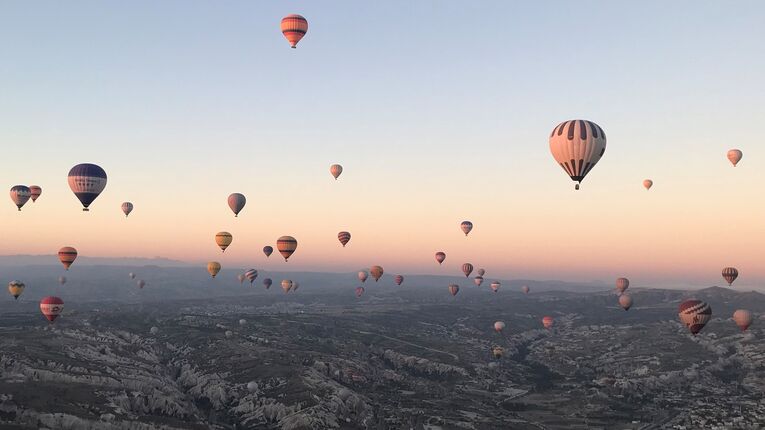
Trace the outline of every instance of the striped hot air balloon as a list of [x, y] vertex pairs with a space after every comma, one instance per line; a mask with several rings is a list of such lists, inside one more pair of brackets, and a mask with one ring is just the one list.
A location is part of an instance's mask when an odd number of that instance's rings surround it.
[[124, 202], [121, 204], [121, 208], [126, 217], [127, 218], [131, 212], [132, 212], [134, 207], [132, 203], [130, 202]]
[[653, 184], [653, 181], [649, 179], [645, 179], [643, 182], [643, 185], [646, 190], [650, 190]]
[[469, 263], [464, 263], [462, 266], [462, 271], [465, 275], [466, 279], [472, 273], [473, 269], [473, 265]]
[[554, 158], [576, 184], [575, 189], [579, 190], [579, 184], [602, 157], [606, 148], [606, 136], [601, 127], [591, 121], [581, 120], [568, 120], [556, 126], [550, 135], [549, 142], [550, 150]]
[[286, 263], [289, 258], [295, 251], [298, 245], [297, 241], [294, 237], [290, 236], [282, 236], [277, 239], [277, 249], [284, 258]]
[[69, 268], [77, 258], [78, 254], [77, 250], [72, 247], [66, 246], [61, 248], [60, 248], [58, 252], [58, 256], [60, 261], [64, 266], [67, 271]]
[[380, 266], [372, 266], [370, 269], [370, 273], [376, 283], [380, 279], [384, 272], [383, 268]]
[[504, 322], [500, 321], [496, 321], [494, 324], [494, 330], [499, 333], [500, 333], [505, 329], [506, 325]]
[[13, 296], [16, 301], [23, 292], [25, 288], [25, 284], [23, 282], [16, 280], [12, 280], [14, 281], [9, 282], [8, 287], [9, 293]]
[[404, 279], [405, 278], [401, 275], [396, 275], [394, 278], [394, 280], [395, 284], [399, 286], [403, 283]]
[[694, 299], [683, 301], [679, 306], [678, 313], [680, 321], [688, 328], [693, 335], [696, 335], [708, 322], [711, 318], [712, 312], [711, 307], [705, 302]]
[[100, 167], [94, 164], [85, 163], [74, 166], [70, 171], [68, 175], [68, 183], [70, 188], [83, 205], [83, 211], [88, 211], [91, 204], [100, 194], [104, 190], [107, 183], [107, 176], [105, 171]]
[[64, 306], [63, 300], [57, 297], [53, 296], [49, 296], [43, 298], [40, 302], [40, 309], [45, 318], [50, 322], [53, 323], [56, 318], [62, 313]]
[[616, 280], [616, 288], [619, 293], [624, 293], [629, 286], [629, 280], [626, 278], [621, 277]]
[[742, 151], [741, 151], [737, 149], [732, 149], [727, 152], [727, 157], [734, 167], [736, 167], [737, 163], [741, 160], [743, 155]]
[[292, 281], [286, 279], [281, 281], [281, 286], [285, 293], [288, 293], [292, 287]]
[[223, 231], [216, 233], [215, 238], [215, 242], [224, 253], [227, 248], [232, 242], [233, 238], [232, 234], [228, 232]]
[[736, 268], [732, 267], [725, 267], [722, 271], [722, 276], [728, 284], [730, 286], [732, 286], [732, 284], [737, 278], [739, 274], [738, 270]]
[[212, 261], [207, 263], [207, 270], [209, 274], [210, 274], [212, 278], [215, 278], [218, 273], [219, 273], [221, 269], [221, 264], [216, 261]]
[[461, 221], [460, 227], [464, 234], [467, 236], [473, 228], [473, 223], [470, 221]]
[[228, 196], [227, 201], [228, 205], [235, 215], [235, 217], [238, 217], [238, 213], [243, 209], [246, 203], [246, 199], [244, 195], [240, 193], [233, 193]]
[[251, 284], [254, 282], [258, 275], [258, 271], [255, 269], [248, 269], [244, 274], [246, 278]]
[[296, 48], [297, 43], [304, 37], [308, 29], [308, 22], [303, 16], [296, 14], [291, 14], [281, 19], [281, 30], [284, 36], [288, 41], [293, 49]]
[[42, 192], [42, 188], [40, 186], [34, 185], [29, 186], [31, 194], [31, 199], [33, 203], [41, 196]]
[[360, 287], [356, 287], [355, 292], [357, 298], [360, 298], [363, 294], [365, 290], [364, 287], [358, 286]]
[[24, 185], [16, 185], [10, 188], [10, 197], [19, 210], [17, 211], [21, 211], [21, 209], [31, 197], [31, 192], [30, 188]]
[[358, 278], [363, 284], [368, 278], [368, 273], [366, 270], [362, 270], [358, 272]]
[[739, 309], [734, 312], [733, 317], [734, 321], [741, 331], [746, 331], [753, 321], [753, 317], [751, 312], [743, 309]]
[[263, 284], [267, 291], [269, 289], [273, 282], [271, 278], [266, 278], [263, 280]]
[[550, 316], [544, 316], [542, 319], [542, 323], [544, 328], [549, 329], [554, 325], [554, 319]]
[[496, 293], [500, 287], [501, 285], [502, 284], [498, 281], [495, 281], [490, 284], [491, 289]]
[[342, 231], [338, 233], [338, 239], [344, 248], [348, 242], [349, 242], [351, 238], [351, 234], [346, 231]]
[[444, 252], [439, 252], [436, 252], [435, 257], [436, 260], [439, 264], [440, 265], [445, 261], [446, 255]]
[[341, 175], [343, 171], [343, 167], [338, 164], [334, 164], [330, 166], [330, 172], [335, 179], [336, 181], [340, 175]]
[[273, 247], [269, 246], [264, 246], [263, 251], [263, 252], [267, 258], [271, 255], [273, 251]]
[[455, 284], [450, 284], [448, 287], [449, 292], [452, 296], [456, 296], [459, 291], [460, 288], [459, 285]]
[[633, 301], [631, 297], [629, 295], [625, 294], [621, 294], [618, 299], [619, 304], [625, 311], [629, 310], [632, 305]]
[[474, 279], [474, 283], [475, 285], [480, 287], [482, 284], [484, 280], [485, 279], [481, 276], [476, 276]]

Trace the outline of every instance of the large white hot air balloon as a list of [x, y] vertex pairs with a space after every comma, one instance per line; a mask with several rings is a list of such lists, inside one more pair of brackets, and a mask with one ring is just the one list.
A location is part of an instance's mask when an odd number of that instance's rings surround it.
[[585, 120], [568, 120], [556, 126], [550, 135], [549, 142], [550, 150], [554, 158], [576, 184], [575, 189], [579, 190], [579, 184], [597, 163], [604, 153], [606, 146], [606, 136], [602, 129], [593, 122]]

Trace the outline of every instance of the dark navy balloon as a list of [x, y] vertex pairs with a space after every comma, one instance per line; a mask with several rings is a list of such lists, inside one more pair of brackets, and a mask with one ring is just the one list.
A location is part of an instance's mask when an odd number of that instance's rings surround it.
[[70, 188], [83, 205], [83, 211], [88, 211], [89, 206], [100, 194], [105, 188], [107, 181], [107, 176], [105, 171], [100, 167], [94, 164], [85, 163], [74, 166], [70, 171], [68, 175], [68, 181]]

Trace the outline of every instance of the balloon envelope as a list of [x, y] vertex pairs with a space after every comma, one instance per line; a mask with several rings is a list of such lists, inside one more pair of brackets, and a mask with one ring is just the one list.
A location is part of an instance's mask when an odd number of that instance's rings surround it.
[[64, 266], [67, 271], [69, 268], [76, 259], [78, 255], [78, 253], [76, 249], [72, 247], [67, 246], [61, 248], [58, 252], [58, 256], [60, 261]]
[[625, 311], [630, 309], [632, 305], [633, 301], [631, 297], [629, 295], [625, 294], [621, 294], [618, 299], [619, 304]]
[[733, 315], [733, 319], [737, 326], [743, 331], [747, 330], [753, 321], [753, 317], [751, 311], [740, 309], [735, 311]]
[[41, 196], [42, 192], [42, 188], [39, 186], [35, 185], [31, 185], [29, 188], [31, 192], [31, 200], [34, 202]]
[[233, 193], [228, 196], [227, 202], [230, 208], [235, 215], [236, 218], [240, 212], [244, 207], [246, 203], [246, 199], [244, 195], [240, 193]]
[[448, 289], [450, 293], [452, 296], [456, 296], [459, 291], [460, 288], [459, 285], [455, 284], [450, 284], [448, 287]]
[[215, 237], [215, 242], [224, 253], [228, 246], [232, 243], [233, 237], [231, 233], [223, 231], [224, 232], [218, 232]]
[[380, 279], [384, 272], [383, 268], [380, 266], [372, 266], [370, 269], [370, 273], [376, 283]]
[[530, 290], [528, 286], [525, 285], [521, 287], [522, 291], [526, 294], [528, 294]]
[[446, 254], [443, 252], [436, 252], [435, 257], [436, 261], [440, 264], [438, 265], [442, 264], [446, 257]]
[[629, 280], [626, 278], [621, 277], [616, 280], [616, 288], [620, 293], [624, 293], [624, 292], [629, 286]]
[[348, 242], [349, 242], [351, 238], [351, 234], [346, 231], [342, 231], [338, 233], [338, 239], [344, 248]]
[[396, 275], [394, 278], [394, 282], [398, 285], [400, 286], [403, 282], [404, 281], [404, 277], [401, 275]]
[[576, 189], [580, 188], [579, 184], [601, 158], [606, 148], [606, 136], [601, 127], [591, 121], [581, 120], [569, 120], [561, 123], [553, 129], [549, 139], [549, 147], [553, 157], [573, 181], [577, 182]]
[[464, 263], [462, 266], [462, 271], [467, 279], [472, 272], [473, 270], [473, 265], [469, 263]]
[[362, 270], [358, 272], [358, 278], [363, 284], [368, 278], [368, 273], [366, 270]]
[[264, 285], [266, 289], [269, 289], [273, 282], [271, 278], [265, 278], [263, 281], [263, 285]]
[[730, 287], [737, 278], [739, 274], [739, 273], [737, 269], [733, 267], [727, 267], [722, 270], [722, 276], [728, 284]]
[[477, 286], [481, 286], [484, 280], [485, 279], [481, 276], [476, 276], [474, 279], [474, 284]]
[[355, 293], [357, 298], [362, 296], [365, 290], [364, 287], [363, 287], [360, 286], [355, 289]]
[[248, 269], [244, 274], [244, 275], [248, 281], [252, 284], [257, 277], [259, 272], [255, 269]]
[[342, 166], [338, 164], [332, 164], [330, 168], [330, 172], [335, 179], [337, 180], [343, 170]]
[[550, 316], [544, 316], [542, 320], [542, 325], [543, 323], [544, 328], [549, 329], [554, 325], [554, 319]]
[[464, 234], [467, 236], [473, 228], [473, 223], [470, 221], [462, 221], [460, 225], [460, 227]]
[[496, 293], [501, 285], [502, 284], [498, 281], [495, 281], [490, 284], [491, 289]]
[[16, 301], [18, 298], [23, 292], [25, 288], [25, 284], [23, 282], [16, 280], [12, 280], [14, 281], [9, 282], [8, 287], [9, 293], [13, 296]]
[[121, 204], [121, 208], [126, 217], [131, 213], [134, 207], [132, 203], [130, 202], [124, 202]]
[[58, 283], [63, 286], [64, 285], [67, 283], [67, 278], [64, 276], [59, 276], [58, 279]]
[[289, 258], [295, 251], [298, 245], [297, 241], [294, 237], [290, 236], [282, 236], [277, 239], [277, 248], [280, 253], [284, 258], [286, 262]]
[[698, 333], [707, 323], [711, 319], [712, 311], [710, 306], [705, 302], [695, 299], [691, 299], [683, 302], [679, 305], [678, 314], [680, 320], [690, 331], [694, 335]]
[[273, 247], [269, 246], [264, 246], [263, 251], [264, 255], [265, 253], [266, 257], [268, 257], [272, 254], [273, 250]]
[[101, 193], [104, 190], [107, 183], [107, 176], [105, 171], [100, 167], [94, 164], [85, 163], [74, 166], [70, 171], [68, 175], [68, 183], [71, 190], [79, 200], [83, 206], [83, 211], [88, 211], [91, 204]]
[[481, 277], [483, 277], [485, 274], [485, 269], [481, 268], [480, 267], [477, 271], [477, 275]]
[[650, 190], [653, 184], [653, 181], [649, 179], [645, 179], [643, 182], [643, 186], [647, 189], [645, 190]]
[[210, 274], [212, 278], [215, 278], [218, 273], [219, 273], [221, 269], [221, 265], [219, 262], [213, 261], [212, 262], [208, 262], [207, 266], [207, 270], [209, 274]]
[[740, 150], [736, 149], [732, 149], [727, 152], [727, 157], [729, 160], [733, 165], [735, 167], [742, 158], [743, 154]]
[[308, 29], [308, 22], [303, 16], [296, 14], [291, 14], [283, 18], [282, 18], [280, 27], [283, 34], [290, 44], [291, 48], [296, 48], [297, 43], [304, 37]]
[[143, 280], [138, 280], [136, 284], [141, 289], [143, 289], [146, 284], [147, 283]]
[[497, 332], [501, 332], [506, 326], [506, 324], [504, 322], [500, 321], [496, 321], [494, 324], [494, 330]]
[[53, 296], [49, 296], [41, 299], [39, 306], [42, 313], [48, 321], [52, 323], [62, 312], [64, 307], [64, 302], [60, 298]]
[[21, 209], [31, 197], [31, 191], [29, 187], [22, 185], [16, 185], [10, 188], [10, 196], [12, 200], [17, 207], [18, 211], [21, 211]]

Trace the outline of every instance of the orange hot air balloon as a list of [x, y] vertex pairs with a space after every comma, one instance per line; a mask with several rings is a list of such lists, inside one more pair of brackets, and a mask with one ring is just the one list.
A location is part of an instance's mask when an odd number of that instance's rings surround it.
[[455, 284], [450, 284], [448, 287], [448, 289], [450, 293], [452, 296], [456, 296], [459, 291], [460, 288], [459, 285]]
[[290, 236], [282, 236], [277, 239], [277, 249], [284, 258], [286, 263], [289, 258], [295, 251], [298, 245], [297, 241], [294, 237]]
[[221, 265], [220, 263], [215, 261], [208, 262], [207, 269], [207, 270], [209, 274], [210, 274], [212, 278], [215, 278], [218, 273], [219, 273], [221, 269]]
[[61, 248], [58, 252], [59, 259], [64, 266], [67, 271], [73, 263], [77, 259], [78, 253], [76, 249], [72, 247], [67, 246]]
[[61, 314], [63, 310], [64, 304], [63, 300], [57, 297], [53, 296], [49, 296], [44, 298], [40, 302], [40, 309], [42, 313], [49, 322], [53, 323], [56, 318]]
[[232, 243], [233, 237], [231, 233], [223, 231], [224, 232], [218, 232], [215, 237], [215, 242], [221, 249], [224, 253], [228, 246]]
[[620, 293], [624, 293], [624, 292], [629, 286], [629, 280], [626, 278], [621, 277], [623, 278], [618, 278], [616, 281], [616, 288]]
[[337, 164], [333, 164], [330, 168], [330, 172], [335, 179], [336, 181], [343, 171], [343, 167], [341, 165]]
[[288, 41], [293, 49], [296, 48], [297, 43], [304, 37], [308, 29], [308, 22], [303, 16], [296, 14], [291, 14], [281, 19], [281, 30], [284, 36]]
[[653, 185], [653, 181], [649, 179], [645, 179], [643, 182], [643, 185], [646, 190], [650, 190], [650, 189]]
[[629, 310], [632, 305], [633, 301], [631, 297], [629, 295], [625, 294], [621, 294], [618, 299], [618, 301], [620, 305], [625, 311]]
[[549, 329], [554, 325], [554, 321], [552, 317], [550, 316], [544, 316], [542, 320], [542, 325], [543, 323], [544, 328]]
[[383, 268], [380, 266], [372, 266], [370, 269], [370, 273], [373, 278], [376, 282], [380, 279], [384, 272]]
[[737, 149], [732, 149], [727, 152], [727, 157], [734, 167], [736, 167], [736, 166], [741, 159], [743, 155], [742, 151], [741, 151]]
[[733, 319], [737, 326], [743, 331], [747, 330], [753, 321], [753, 317], [751, 312], [747, 310], [741, 309], [737, 309], [733, 315]]
[[344, 248], [348, 242], [349, 242], [351, 238], [351, 234], [346, 231], [342, 231], [338, 233], [338, 239]]
[[446, 255], [444, 252], [436, 252], [435, 257], [436, 260], [439, 264], [440, 265], [445, 261]]

